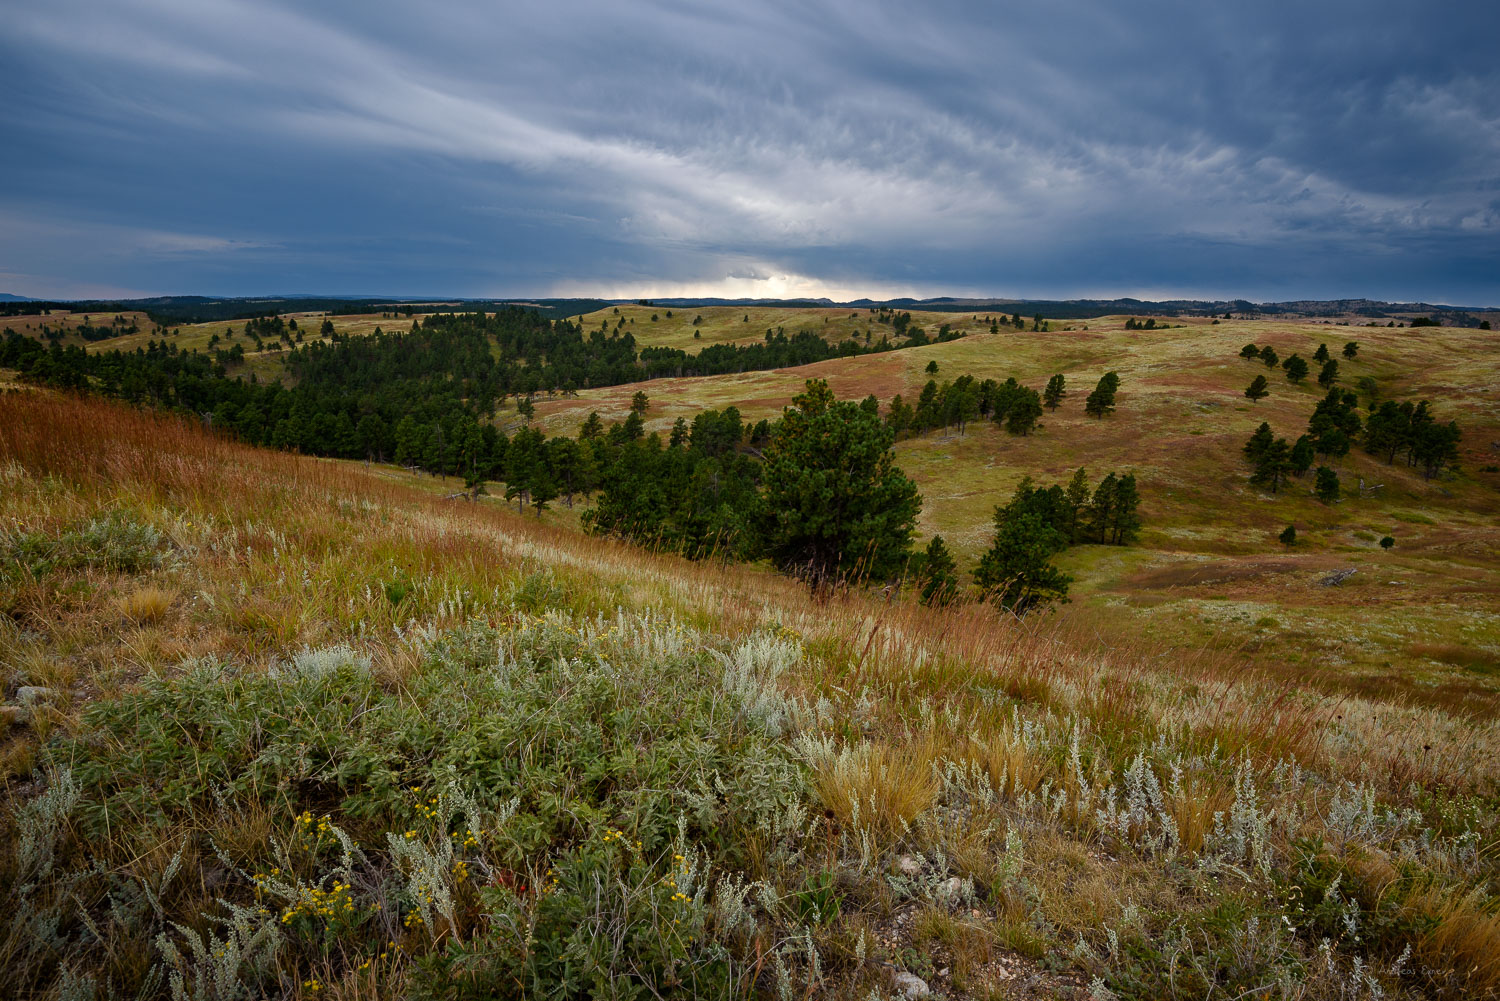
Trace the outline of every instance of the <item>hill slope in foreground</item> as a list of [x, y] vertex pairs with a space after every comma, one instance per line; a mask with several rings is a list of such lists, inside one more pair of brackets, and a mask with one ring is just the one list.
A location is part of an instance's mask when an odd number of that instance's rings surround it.
[[1137, 641], [1102, 646], [1061, 619], [1015, 622], [973, 606], [937, 612], [853, 595], [818, 604], [790, 581], [755, 570], [662, 558], [481, 505], [450, 501], [363, 467], [245, 448], [166, 417], [40, 393], [0, 393], [0, 660], [5, 672], [0, 973], [6, 997], [169, 997], [870, 996], [925, 988], [951, 997], [1216, 997], [1493, 996], [1500, 981], [1500, 922], [1492, 908], [1499, 735], [1494, 726], [1399, 702], [1323, 697], [1216, 656], [1190, 658]]

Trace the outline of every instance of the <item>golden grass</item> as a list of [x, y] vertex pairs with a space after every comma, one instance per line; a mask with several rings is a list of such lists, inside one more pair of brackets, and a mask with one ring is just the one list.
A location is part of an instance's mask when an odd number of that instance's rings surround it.
[[158, 623], [165, 618], [177, 596], [176, 591], [154, 585], [147, 585], [138, 588], [116, 599], [116, 606], [123, 617], [127, 620], [138, 625]]
[[898, 747], [882, 743], [862, 742], [850, 747], [827, 750], [814, 756], [810, 762], [814, 786], [822, 802], [840, 823], [871, 830], [882, 843], [889, 843], [900, 837], [912, 821], [933, 805], [940, 785], [934, 775], [931, 748], [915, 743]]

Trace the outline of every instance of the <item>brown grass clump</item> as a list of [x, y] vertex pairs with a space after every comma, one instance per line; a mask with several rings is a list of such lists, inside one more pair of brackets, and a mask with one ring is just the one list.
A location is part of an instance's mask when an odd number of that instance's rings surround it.
[[1483, 890], [1475, 889], [1459, 895], [1435, 887], [1410, 897], [1406, 905], [1408, 912], [1434, 923], [1418, 941], [1416, 953], [1419, 960], [1436, 968], [1450, 970], [1451, 984], [1445, 984], [1459, 997], [1494, 997], [1500, 994], [1500, 916], [1487, 906]]
[[940, 786], [933, 772], [931, 749], [913, 743], [899, 747], [881, 743], [864, 742], [836, 750], [829, 745], [822, 746], [811, 757], [815, 787], [823, 804], [842, 824], [853, 824], [870, 829], [885, 842], [898, 838], [911, 822], [934, 803]]
[[1192, 854], [1202, 851], [1205, 836], [1213, 830], [1215, 817], [1227, 815], [1234, 802], [1235, 794], [1232, 780], [1205, 778], [1195, 776], [1184, 781], [1180, 795], [1166, 798], [1167, 807], [1176, 823], [1181, 847]]
[[165, 618], [177, 596], [177, 592], [152, 585], [146, 585], [116, 599], [117, 607], [123, 617], [134, 624], [141, 625], [158, 623]]

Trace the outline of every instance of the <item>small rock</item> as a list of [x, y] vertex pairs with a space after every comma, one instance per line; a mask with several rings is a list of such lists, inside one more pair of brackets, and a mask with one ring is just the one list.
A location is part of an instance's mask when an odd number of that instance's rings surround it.
[[893, 978], [893, 988], [897, 996], [909, 999], [928, 997], [932, 991], [924, 980], [909, 972], [902, 971], [895, 974]]
[[908, 876], [914, 876], [920, 873], [922, 869], [922, 863], [914, 857], [910, 855], [903, 855], [898, 859], [897, 866], [901, 873]]
[[936, 894], [939, 900], [948, 903], [956, 902], [962, 894], [963, 884], [961, 879], [955, 876], [946, 880], [937, 887]]
[[56, 691], [50, 688], [38, 686], [22, 686], [17, 691], [17, 698], [23, 706], [31, 706], [40, 701], [50, 700], [56, 697]]

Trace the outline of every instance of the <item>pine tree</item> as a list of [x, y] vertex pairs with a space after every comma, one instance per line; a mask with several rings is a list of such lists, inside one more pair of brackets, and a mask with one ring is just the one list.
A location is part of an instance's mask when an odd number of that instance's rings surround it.
[[1350, 341], [1343, 345], [1342, 354], [1345, 359], [1351, 359], [1355, 358], [1358, 352], [1358, 342]]
[[803, 577], [815, 588], [832, 582], [885, 578], [900, 570], [907, 558], [921, 500], [915, 485], [894, 465], [893, 432], [851, 402], [833, 402], [825, 381], [808, 379], [807, 392], [798, 396], [775, 427], [762, 470], [765, 486], [762, 536], [766, 553], [778, 568]]
[[991, 547], [982, 557], [974, 573], [975, 583], [984, 597], [1012, 613], [1021, 614], [1044, 607], [1055, 601], [1065, 600], [1072, 579], [1050, 563], [1051, 556], [1065, 547], [1066, 543], [1055, 529], [1044, 523], [1038, 515], [1030, 513], [1000, 520], [997, 513], [996, 535]]
[[1315, 458], [1315, 450], [1313, 439], [1308, 435], [1301, 435], [1293, 445], [1289, 454], [1289, 467], [1291, 472], [1299, 477], [1306, 473], [1311, 466]]
[[1260, 353], [1260, 347], [1253, 343], [1248, 343], [1240, 350], [1240, 357], [1248, 360], [1257, 358]]
[[1394, 538], [1388, 535], [1379, 540], [1379, 544], [1384, 550], [1389, 551], [1394, 546], [1395, 542]]
[[649, 410], [650, 404], [647, 394], [643, 391], [637, 391], [633, 394], [630, 409], [631, 413], [644, 417], [645, 413]]
[[1319, 363], [1325, 363], [1331, 358], [1326, 343], [1321, 343], [1314, 355], [1314, 360]]
[[1320, 466], [1316, 472], [1315, 493], [1319, 500], [1326, 504], [1331, 504], [1339, 498], [1340, 492], [1340, 484], [1336, 473], [1328, 467]]
[[1275, 368], [1279, 362], [1279, 356], [1273, 347], [1267, 345], [1262, 348], [1260, 352], [1261, 361], [1269, 368]]
[[921, 584], [919, 599], [925, 605], [946, 605], [956, 597], [958, 584], [956, 563], [940, 535], [935, 535], [927, 548], [919, 580]]
[[1261, 456], [1271, 447], [1275, 439], [1268, 423], [1263, 422], [1243, 447], [1243, 453], [1253, 462], [1258, 462]]
[[1086, 512], [1086, 520], [1095, 541], [1102, 544], [1108, 543], [1117, 507], [1118, 478], [1112, 471], [1103, 478], [1095, 489]]
[[591, 411], [580, 429], [578, 437], [582, 441], [587, 441], [599, 438], [603, 435], [604, 431], [603, 423], [597, 411]]
[[1297, 535], [1294, 525], [1288, 525], [1278, 536], [1279, 541], [1285, 546], [1290, 547], [1295, 546]]
[[1028, 387], [1022, 387], [1008, 411], [1005, 425], [1007, 432], [1013, 435], [1027, 436], [1034, 429], [1043, 412], [1041, 399], [1036, 392]]
[[1252, 484], [1265, 487], [1275, 494], [1292, 468], [1291, 447], [1285, 438], [1279, 438], [1262, 452], [1256, 461], [1255, 469], [1250, 480]]
[[1057, 409], [1062, 399], [1066, 396], [1064, 376], [1059, 373], [1051, 376], [1045, 388], [1043, 395], [1044, 405], [1049, 409]]
[[1113, 372], [1107, 372], [1099, 381], [1095, 388], [1086, 399], [1085, 412], [1090, 416], [1101, 418], [1114, 410], [1115, 406], [1115, 397], [1120, 381], [1118, 375]]
[[1283, 364], [1287, 379], [1295, 384], [1301, 382], [1309, 372], [1308, 363], [1297, 354], [1292, 354]]
[[1067, 506], [1067, 537], [1069, 542], [1075, 543], [1083, 540], [1087, 525], [1086, 512], [1091, 493], [1085, 468], [1080, 467], [1070, 481], [1064, 495]]
[[1268, 382], [1267, 378], [1263, 375], [1257, 375], [1244, 392], [1245, 396], [1255, 402], [1269, 395]]
[[1142, 521], [1137, 513], [1140, 498], [1133, 473], [1128, 473], [1117, 480], [1115, 491], [1115, 505], [1110, 527], [1110, 542], [1115, 545], [1127, 545], [1137, 538]]
[[1330, 387], [1338, 380], [1339, 364], [1337, 360], [1329, 359], [1323, 365], [1318, 377], [1319, 384], [1325, 387]]

